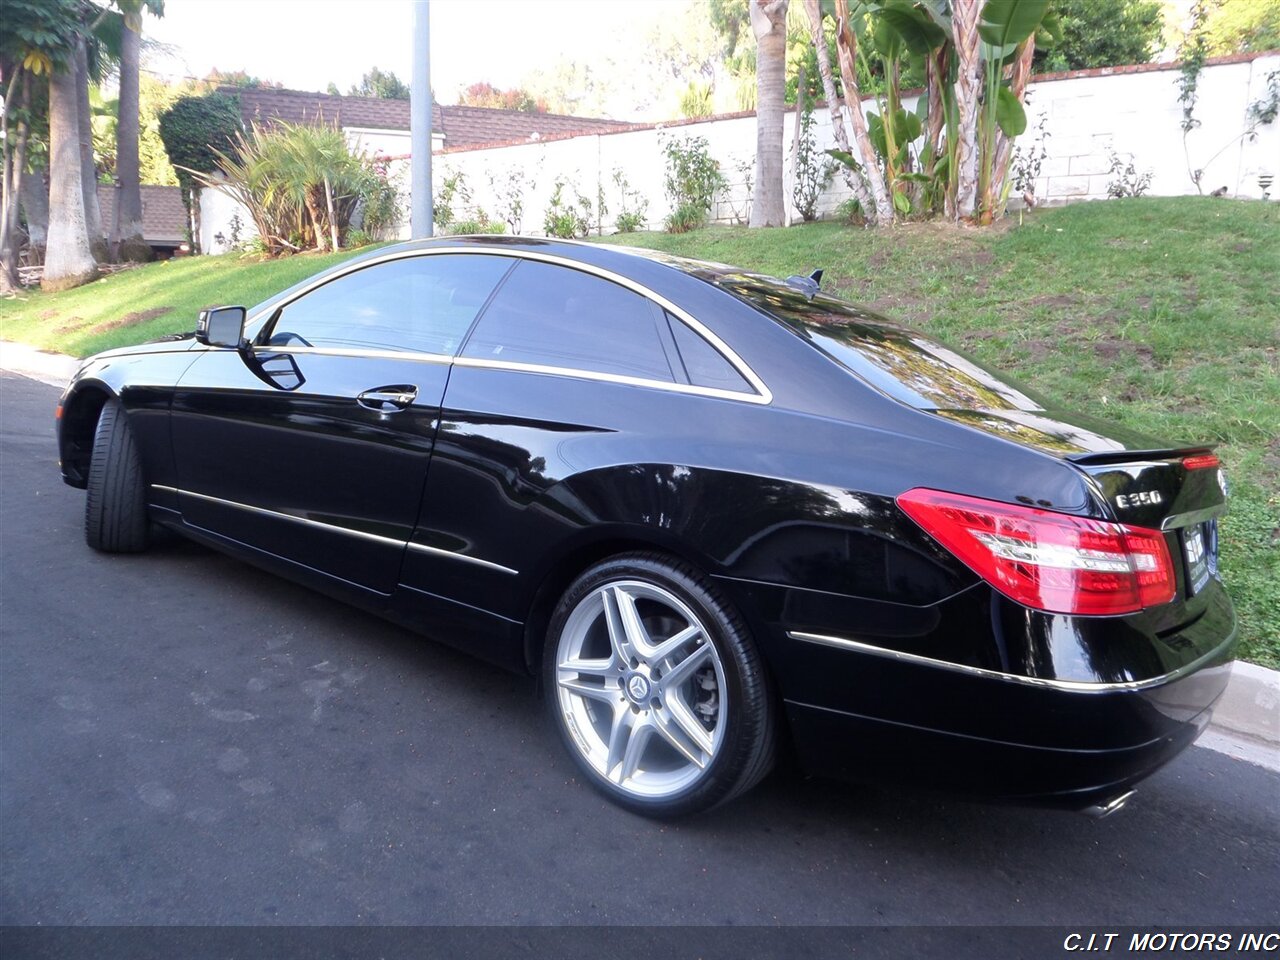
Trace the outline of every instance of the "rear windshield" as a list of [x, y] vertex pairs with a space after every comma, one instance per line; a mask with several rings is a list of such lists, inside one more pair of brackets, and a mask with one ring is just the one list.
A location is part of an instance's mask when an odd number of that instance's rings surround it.
[[1045, 409], [1041, 401], [1027, 389], [981, 365], [919, 331], [872, 314], [848, 302], [818, 293], [811, 301], [803, 293], [775, 279], [744, 274], [722, 274], [715, 279], [720, 286], [788, 326], [837, 363], [892, 398], [919, 409], [1016, 410], [1033, 411]]

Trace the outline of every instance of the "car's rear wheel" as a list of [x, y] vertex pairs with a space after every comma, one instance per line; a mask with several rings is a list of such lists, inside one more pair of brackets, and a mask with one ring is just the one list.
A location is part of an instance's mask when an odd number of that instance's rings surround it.
[[88, 476], [85, 518], [85, 538], [90, 547], [104, 552], [119, 553], [140, 552], [148, 545], [148, 522], [141, 462], [130, 424], [118, 401], [111, 399], [103, 405], [96, 427]]
[[566, 590], [551, 620], [545, 662], [547, 698], [553, 720], [574, 760], [595, 786], [620, 805], [650, 816], [677, 816], [704, 810], [738, 795], [758, 782], [773, 765], [775, 716], [765, 670], [741, 617], [704, 576], [687, 565], [656, 554], [630, 554], [606, 560], [585, 572]]

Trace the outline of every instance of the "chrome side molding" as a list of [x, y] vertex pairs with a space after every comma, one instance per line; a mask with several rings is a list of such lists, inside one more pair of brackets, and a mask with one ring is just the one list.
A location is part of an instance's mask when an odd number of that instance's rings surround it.
[[1234, 627], [1228, 639], [1213, 650], [1172, 672], [1146, 680], [1121, 682], [1092, 682], [1030, 677], [940, 660], [920, 655], [878, 647], [847, 638], [794, 631], [788, 631], [787, 637], [796, 640], [969, 675], [1032, 686], [1084, 693], [1098, 693], [1139, 690], [1162, 685], [1199, 669], [1236, 640], [1236, 632]]
[[228, 500], [175, 487], [154, 483], [149, 486], [153, 489], [191, 497], [256, 514], [270, 517], [384, 544], [394, 547], [405, 548], [468, 563], [510, 575], [518, 575], [519, 571], [484, 559], [415, 542], [396, 539], [261, 507]]

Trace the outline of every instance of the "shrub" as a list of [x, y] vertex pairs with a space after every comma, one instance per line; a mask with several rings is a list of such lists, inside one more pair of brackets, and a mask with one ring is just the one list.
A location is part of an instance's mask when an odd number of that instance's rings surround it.
[[1136, 197], [1143, 196], [1149, 189], [1153, 175], [1151, 169], [1138, 173], [1132, 154], [1128, 155], [1128, 161], [1123, 160], [1114, 149], [1109, 148], [1110, 172], [1114, 178], [1107, 183], [1108, 196], [1113, 198]]
[[818, 151], [814, 131], [815, 124], [812, 106], [806, 96], [800, 118], [800, 134], [797, 140], [793, 165], [793, 203], [805, 222], [815, 220], [819, 195], [830, 183], [836, 170], [835, 164], [829, 159], [818, 160], [822, 154]]
[[544, 216], [544, 229], [547, 235], [560, 238], [580, 238], [589, 234], [592, 202], [575, 190], [576, 199], [571, 203], [564, 195], [567, 182], [559, 177], [554, 181], [549, 206]]
[[457, 235], [482, 234], [501, 234], [505, 233], [506, 224], [502, 222], [492, 222], [481, 210], [479, 218], [455, 221], [448, 232]]
[[680, 232], [704, 225], [708, 220], [715, 196], [725, 185], [719, 162], [710, 156], [707, 139], [701, 137], [690, 137], [680, 141], [668, 140], [663, 149], [666, 158], [665, 191], [674, 211], [666, 220], [669, 231]]
[[[437, 228], [444, 230], [449, 228], [463, 207], [470, 207], [472, 199], [471, 191], [462, 172], [444, 174], [439, 188], [433, 199], [433, 222]], [[459, 208], [455, 212], [455, 205]]]
[[632, 189], [622, 168], [615, 168], [612, 175], [613, 181], [619, 192], [621, 209], [615, 221], [616, 230], [623, 233], [635, 232], [647, 223], [648, 199], [639, 191]]
[[218, 169], [220, 156], [232, 150], [237, 137], [242, 136], [243, 130], [238, 97], [213, 93], [207, 95], [181, 97], [160, 115], [158, 123], [160, 137], [176, 174], [187, 213], [188, 239], [194, 252], [198, 252], [198, 237], [190, 236], [190, 226], [197, 176], [211, 174]]
[[512, 234], [519, 234], [522, 226], [524, 207], [524, 196], [526, 188], [530, 191], [536, 190], [536, 182], [531, 180], [526, 183], [526, 176], [522, 169], [510, 169], [499, 174], [488, 173], [488, 178], [492, 191], [498, 205], [497, 214], [510, 229]]
[[223, 175], [195, 172], [192, 176], [197, 183], [228, 195], [247, 208], [268, 253], [273, 255], [310, 247], [323, 249], [342, 246], [356, 211], [371, 198], [377, 201], [387, 184], [364, 157], [352, 153], [341, 131], [327, 126], [295, 125], [281, 122], [267, 129], [254, 125], [248, 134], [238, 134], [229, 152], [214, 151]]
[[701, 205], [685, 203], [679, 206], [665, 218], [664, 225], [668, 232], [677, 234], [686, 232], [704, 226], [707, 221], [707, 212]]

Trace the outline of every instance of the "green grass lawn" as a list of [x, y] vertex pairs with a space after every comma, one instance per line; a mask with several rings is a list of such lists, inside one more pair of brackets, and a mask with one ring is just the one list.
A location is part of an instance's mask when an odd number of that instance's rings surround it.
[[[984, 231], [927, 223], [874, 232], [828, 223], [771, 230], [712, 228], [678, 236], [648, 232], [604, 239], [734, 264], [778, 276], [824, 268], [823, 288], [919, 326], [1073, 407], [1087, 410], [1178, 443], [1217, 441], [1233, 485], [1232, 507], [1223, 530], [1223, 569], [1240, 614], [1244, 658], [1280, 668], [1280, 258], [1280, 205], [1201, 198], [1143, 199], [1077, 205], [1042, 212]], [[255, 263], [215, 256], [149, 266], [65, 294], [0, 302], [0, 336], [81, 355], [191, 327], [198, 308], [217, 303], [253, 303], [338, 258], [330, 256]]]

